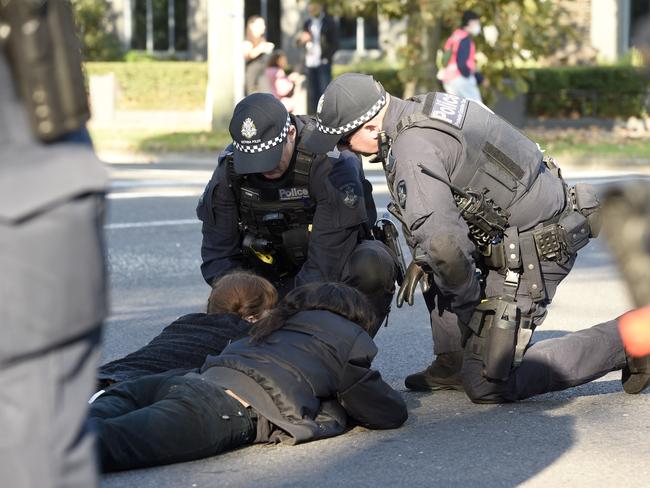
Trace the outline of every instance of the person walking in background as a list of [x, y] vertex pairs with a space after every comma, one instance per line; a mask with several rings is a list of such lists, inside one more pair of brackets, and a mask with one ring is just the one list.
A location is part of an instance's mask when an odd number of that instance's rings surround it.
[[444, 47], [443, 63], [444, 67], [439, 71], [438, 78], [442, 81], [445, 92], [475, 101], [482, 102], [479, 86], [483, 80], [481, 74], [476, 70], [474, 37], [480, 34], [481, 30], [480, 18], [474, 11], [466, 11], [463, 15], [461, 28], [455, 30], [447, 40]]
[[281, 101], [289, 113], [294, 113], [295, 109], [294, 91], [297, 83], [299, 83], [303, 75], [292, 71], [288, 76], [286, 70], [288, 63], [286, 55], [283, 51], [277, 50], [270, 57], [265, 73], [266, 80], [269, 85], [271, 94]]
[[246, 95], [256, 92], [265, 92], [269, 90], [264, 73], [270, 53], [274, 50], [274, 44], [266, 40], [266, 21], [261, 17], [256, 15], [248, 18], [246, 25], [246, 38], [243, 45], [244, 56], [246, 64], [245, 73], [245, 91]]
[[332, 59], [339, 46], [339, 35], [337, 23], [331, 15], [327, 13], [321, 1], [310, 1], [308, 6], [310, 18], [304, 24], [303, 31], [298, 39], [298, 44], [305, 46], [305, 63], [308, 81], [308, 113], [314, 113], [320, 97], [332, 79]]

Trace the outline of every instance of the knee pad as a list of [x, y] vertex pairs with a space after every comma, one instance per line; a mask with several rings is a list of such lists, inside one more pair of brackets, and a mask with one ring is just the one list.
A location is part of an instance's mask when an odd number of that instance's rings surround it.
[[395, 263], [389, 252], [382, 249], [376, 249], [368, 247], [363, 247], [354, 251], [350, 258], [350, 275], [352, 279], [364, 292], [369, 293], [382, 290], [393, 290], [396, 278], [396, 274]]

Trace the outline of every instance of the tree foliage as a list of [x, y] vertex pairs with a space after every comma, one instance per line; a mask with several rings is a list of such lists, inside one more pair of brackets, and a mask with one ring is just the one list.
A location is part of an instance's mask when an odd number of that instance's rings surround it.
[[344, 1], [327, 0], [330, 12], [340, 15], [361, 15], [375, 5], [379, 13], [394, 19], [407, 18], [407, 45], [399, 52], [404, 66], [400, 74], [405, 83], [407, 95], [437, 88], [436, 74], [437, 70], [436, 63], [438, 52], [449, 34], [459, 26], [463, 11], [472, 10], [481, 16], [482, 25], [498, 35], [488, 39], [483, 35], [476, 37], [479, 67], [495, 89], [507, 93], [526, 91], [526, 82], [517, 68], [529, 64], [535, 60], [551, 54], [574, 36], [560, 3], [554, 0], [460, 0], [350, 0]]
[[89, 60], [115, 60], [121, 58], [123, 54], [121, 45], [111, 25], [111, 13], [107, 0], [73, 0], [71, 1], [75, 14], [75, 19], [78, 27], [83, 49], [84, 59]]

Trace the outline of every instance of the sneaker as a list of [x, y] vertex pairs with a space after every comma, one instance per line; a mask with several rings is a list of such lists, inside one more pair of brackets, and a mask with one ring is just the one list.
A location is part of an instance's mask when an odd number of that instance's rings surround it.
[[424, 391], [449, 390], [457, 390], [462, 391], [461, 370], [463, 358], [463, 351], [439, 354], [430, 366], [423, 371], [409, 375], [405, 379], [405, 385], [409, 390]]
[[628, 356], [626, 365], [622, 371], [622, 382], [624, 391], [629, 394], [636, 394], [641, 393], [644, 389], [650, 385], [650, 356], [646, 356], [641, 358], [632, 358]]

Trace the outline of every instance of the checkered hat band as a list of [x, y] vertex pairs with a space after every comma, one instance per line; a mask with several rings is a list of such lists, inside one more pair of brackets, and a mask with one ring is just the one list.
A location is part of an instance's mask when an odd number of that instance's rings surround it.
[[343, 135], [357, 128], [371, 119], [378, 113], [385, 104], [387, 96], [383, 95], [367, 112], [358, 118], [340, 127], [336, 128], [327, 127], [321, 123], [320, 118], [317, 117], [317, 127], [320, 132], [327, 134]]
[[260, 153], [269, 149], [276, 146], [284, 141], [287, 135], [289, 128], [291, 124], [290, 120], [290, 116], [288, 114], [287, 118], [286, 123], [280, 134], [274, 138], [268, 141], [255, 145], [247, 145], [241, 144], [234, 140], [233, 143], [234, 147], [239, 151], [246, 153]]

